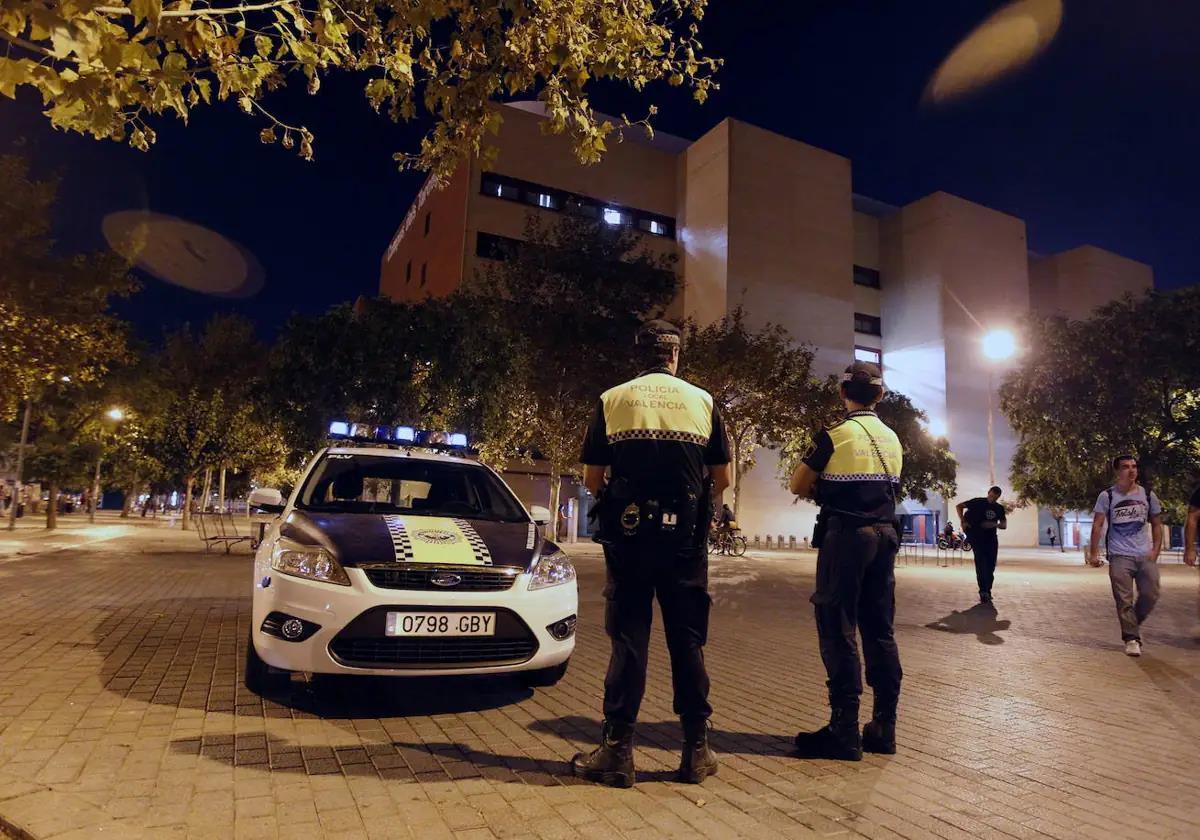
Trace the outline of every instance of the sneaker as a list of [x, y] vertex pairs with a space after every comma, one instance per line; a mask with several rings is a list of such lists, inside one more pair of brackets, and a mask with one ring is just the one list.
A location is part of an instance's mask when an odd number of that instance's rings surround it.
[[1139, 657], [1142, 652], [1142, 646], [1140, 640], [1134, 639], [1126, 640], [1124, 651], [1126, 655], [1133, 657]]

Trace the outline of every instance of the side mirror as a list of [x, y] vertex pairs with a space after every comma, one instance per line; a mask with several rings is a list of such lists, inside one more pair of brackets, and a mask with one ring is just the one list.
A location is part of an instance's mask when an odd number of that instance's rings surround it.
[[283, 512], [285, 506], [283, 497], [280, 491], [274, 488], [257, 488], [250, 493], [247, 501], [248, 507], [257, 509], [264, 512], [278, 514]]
[[548, 525], [552, 520], [550, 512], [548, 508], [540, 505], [533, 505], [530, 509], [530, 513], [535, 523], [539, 525]]

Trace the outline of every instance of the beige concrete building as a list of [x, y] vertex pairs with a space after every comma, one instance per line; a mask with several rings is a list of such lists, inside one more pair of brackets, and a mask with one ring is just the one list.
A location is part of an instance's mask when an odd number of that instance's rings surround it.
[[[446, 294], [473, 276], [476, 266], [497, 254], [497, 244], [520, 238], [529, 213], [580, 213], [642, 230], [648, 248], [676, 254], [684, 285], [675, 311], [710, 324], [741, 302], [755, 324], [782, 323], [796, 339], [814, 344], [818, 374], [838, 372], [853, 356], [882, 362], [888, 386], [909, 396], [930, 418], [931, 432], [947, 435], [959, 464], [958, 487], [962, 499], [983, 494], [990, 483], [986, 420], [992, 405], [996, 482], [1005, 486], [1016, 440], [997, 409], [994, 392], [1005, 368], [983, 357], [981, 338], [991, 328], [1018, 328], [1030, 312], [1058, 313], [1077, 319], [1124, 293], [1140, 293], [1153, 285], [1151, 268], [1089, 245], [1050, 256], [1030, 255], [1024, 221], [940, 191], [898, 209], [853, 193], [850, 160], [737, 120], [725, 120], [694, 142], [657, 133], [653, 140], [631, 132], [594, 167], [578, 166], [564, 138], [541, 134], [537, 103], [506, 106], [495, 166], [484, 172], [476, 162], [462, 168], [442, 191], [423, 190], [405, 217], [382, 260], [380, 291], [398, 301]], [[801, 539], [810, 533], [816, 508], [794, 504], [781, 485], [774, 453], [763, 451], [740, 489], [740, 519], [747, 536]], [[916, 537], [930, 539], [958, 500], [933, 499], [925, 506], [906, 501], [906, 525]], [[1044, 529], [1034, 509], [1015, 512], [1001, 543], [1033, 546]], [[531, 498], [541, 493], [536, 481], [522, 481]]]

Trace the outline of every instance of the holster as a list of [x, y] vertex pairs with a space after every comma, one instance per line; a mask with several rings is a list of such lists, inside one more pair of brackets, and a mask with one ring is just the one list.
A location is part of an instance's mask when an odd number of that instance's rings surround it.
[[711, 516], [711, 493], [707, 491], [698, 496], [693, 492], [673, 487], [633, 487], [626, 479], [618, 478], [607, 485], [588, 516], [595, 516], [597, 528], [593, 540], [601, 544], [616, 547], [649, 541], [672, 543], [682, 548], [700, 545], [707, 539], [707, 523]]

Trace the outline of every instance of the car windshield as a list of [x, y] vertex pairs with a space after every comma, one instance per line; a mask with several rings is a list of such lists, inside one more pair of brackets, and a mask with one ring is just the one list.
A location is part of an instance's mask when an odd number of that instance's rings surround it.
[[308, 476], [298, 497], [297, 507], [304, 510], [347, 513], [409, 514], [425, 516], [442, 516], [512, 522], [528, 522], [528, 516], [510, 490], [490, 471], [480, 465], [413, 458], [336, 452], [326, 454]]

